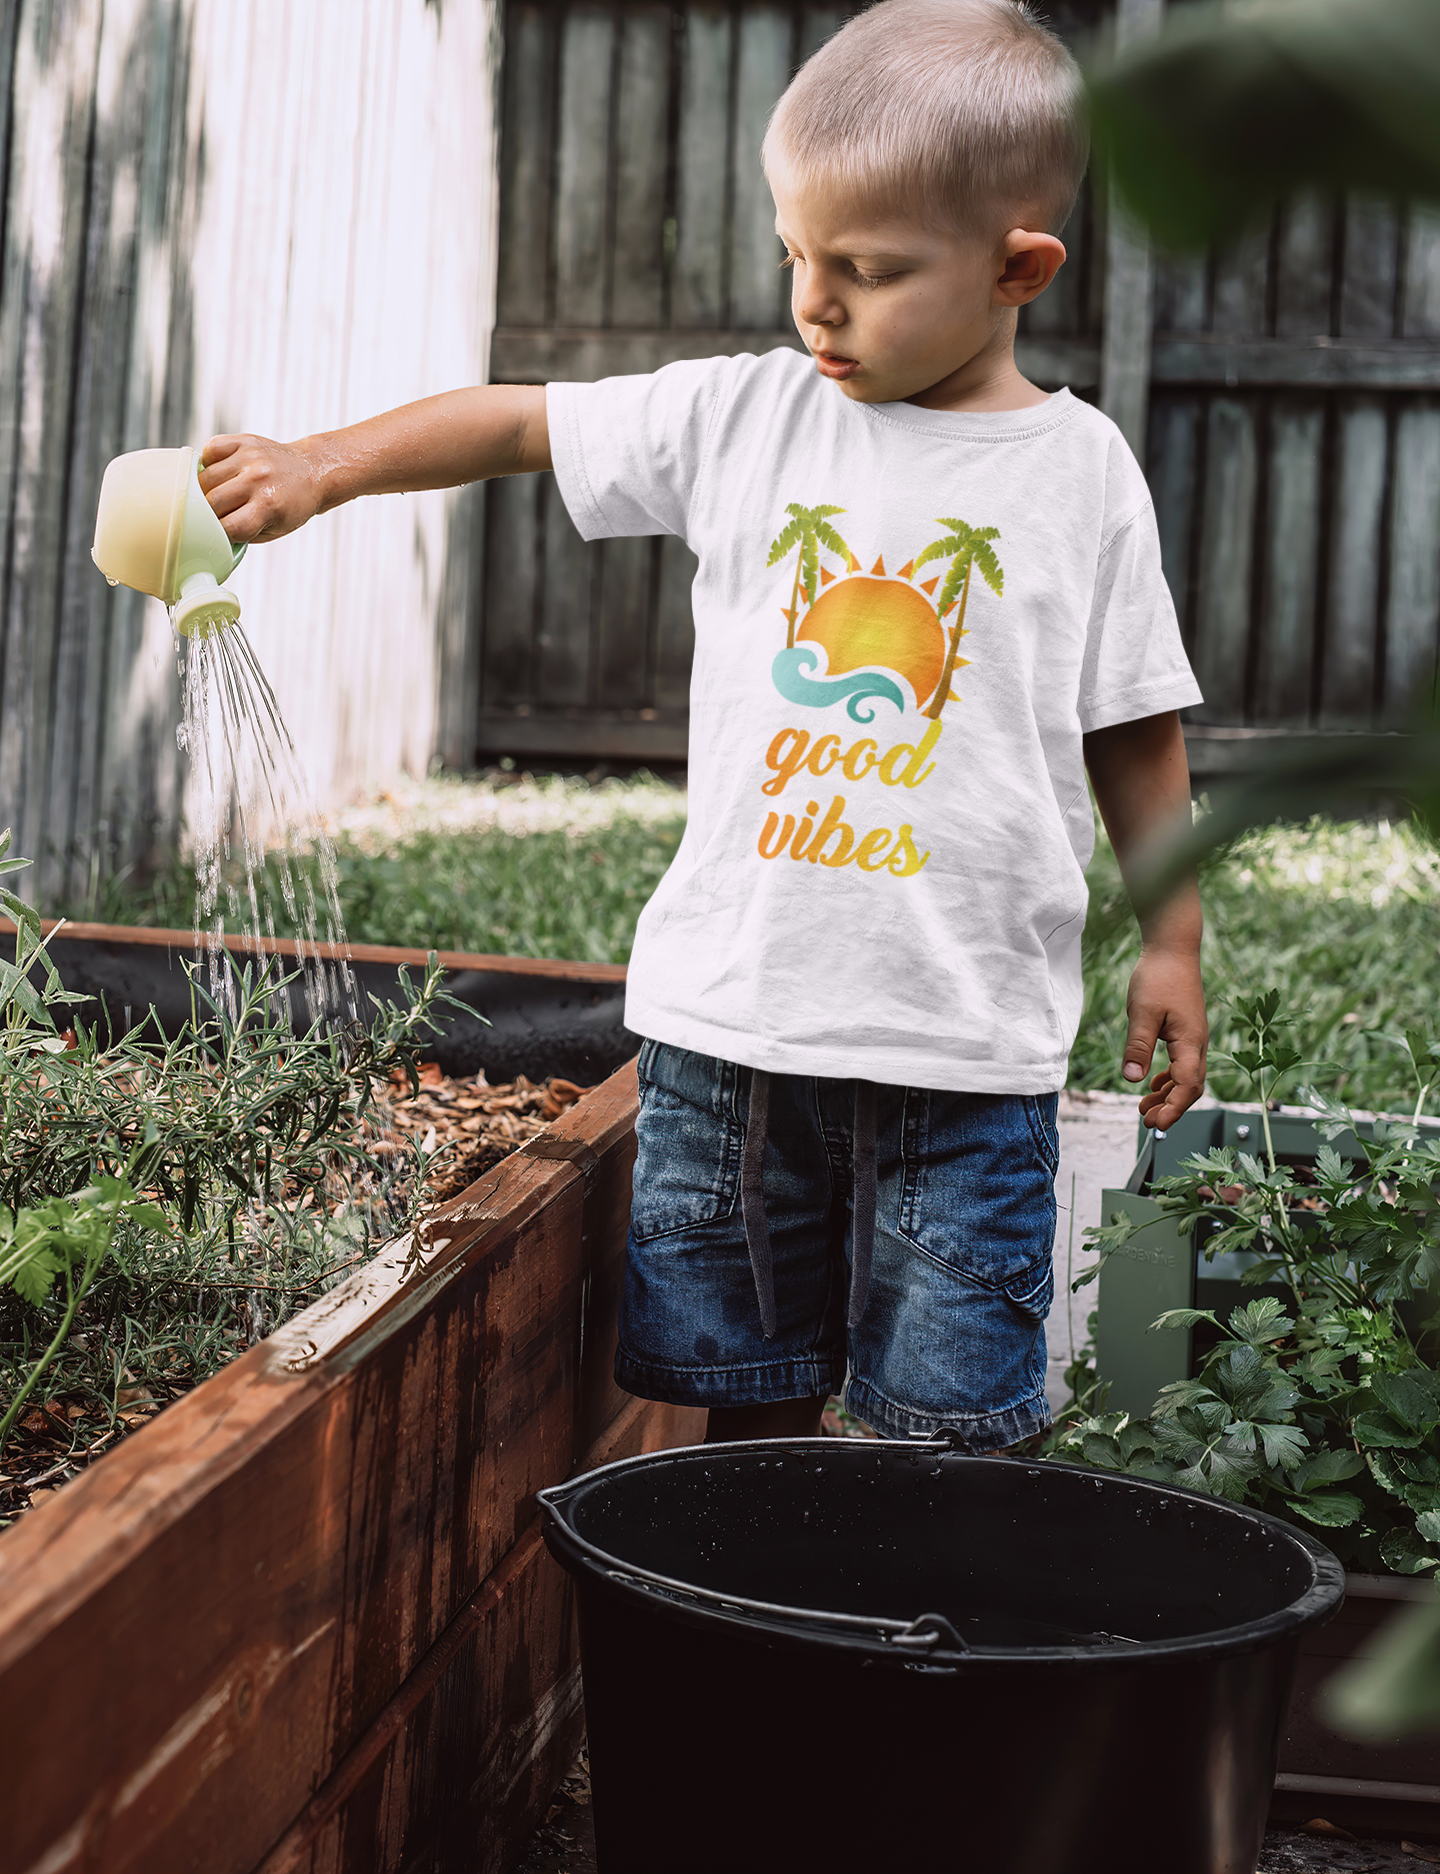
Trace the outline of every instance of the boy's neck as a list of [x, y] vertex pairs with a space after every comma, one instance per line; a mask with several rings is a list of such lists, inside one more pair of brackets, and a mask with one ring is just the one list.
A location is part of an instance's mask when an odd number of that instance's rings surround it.
[[1019, 371], [1014, 356], [1016, 321], [1013, 314], [1000, 320], [989, 343], [944, 378], [904, 400], [926, 409], [959, 412], [998, 412], [1027, 409], [1048, 402], [1049, 394], [1030, 382]]

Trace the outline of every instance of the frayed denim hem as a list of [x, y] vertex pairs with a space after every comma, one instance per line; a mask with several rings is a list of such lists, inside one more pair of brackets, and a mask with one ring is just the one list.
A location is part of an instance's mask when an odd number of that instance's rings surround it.
[[839, 1390], [845, 1379], [845, 1361], [817, 1357], [729, 1367], [671, 1367], [631, 1358], [622, 1345], [617, 1351], [614, 1370], [616, 1384], [634, 1396], [677, 1405], [719, 1408], [767, 1404], [798, 1398], [826, 1398]]
[[980, 1415], [915, 1413], [884, 1397], [865, 1382], [850, 1377], [842, 1397], [846, 1411], [872, 1427], [882, 1438], [900, 1440], [925, 1439], [943, 1426], [954, 1429], [970, 1453], [981, 1454], [1004, 1449], [1049, 1428], [1053, 1419], [1043, 1393], [1001, 1412]]

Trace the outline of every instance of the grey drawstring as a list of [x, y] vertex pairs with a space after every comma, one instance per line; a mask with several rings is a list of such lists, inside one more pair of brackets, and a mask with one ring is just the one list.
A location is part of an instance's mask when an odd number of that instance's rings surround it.
[[777, 1329], [771, 1251], [763, 1194], [763, 1157], [768, 1130], [769, 1074], [752, 1068], [741, 1172], [742, 1214], [764, 1337], [772, 1340]]
[[[742, 1215], [764, 1338], [775, 1338], [776, 1316], [771, 1248], [763, 1195], [763, 1160], [768, 1131], [770, 1075], [752, 1068], [741, 1172]], [[853, 1142], [853, 1196], [852, 1265], [846, 1328], [852, 1331], [859, 1325], [868, 1300], [873, 1254], [877, 1194], [875, 1085], [857, 1080]]]

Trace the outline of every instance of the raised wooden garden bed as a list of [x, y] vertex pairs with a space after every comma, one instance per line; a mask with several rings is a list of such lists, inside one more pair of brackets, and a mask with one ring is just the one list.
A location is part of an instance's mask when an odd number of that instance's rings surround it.
[[539, 1542], [533, 1493], [578, 1468], [701, 1436], [704, 1415], [631, 1400], [613, 1385], [611, 1366], [633, 1155], [634, 1067], [625, 1065], [519, 1152], [435, 1215], [418, 1268], [398, 1245], [146, 1426], [0, 1539], [0, 1754], [7, 1793], [0, 1851], [2, 1874], [334, 1871], [505, 1869], [573, 1755], [583, 1722], [569, 1587]]

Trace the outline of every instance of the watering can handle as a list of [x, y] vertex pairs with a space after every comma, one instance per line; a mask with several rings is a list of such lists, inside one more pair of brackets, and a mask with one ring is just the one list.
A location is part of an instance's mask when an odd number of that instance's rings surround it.
[[226, 576], [227, 578], [236, 570], [246, 554], [248, 543], [243, 543], [234, 549], [234, 555], [230, 569]]

